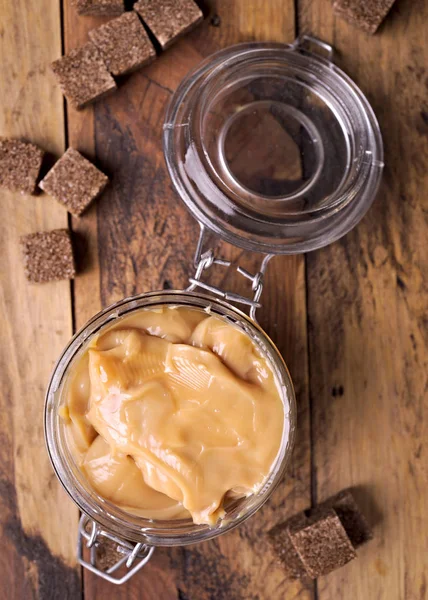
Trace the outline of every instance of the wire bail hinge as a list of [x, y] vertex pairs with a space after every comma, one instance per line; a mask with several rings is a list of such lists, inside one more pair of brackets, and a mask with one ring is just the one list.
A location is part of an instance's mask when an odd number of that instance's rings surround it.
[[203, 246], [205, 235], [205, 226], [200, 224], [200, 233], [194, 259], [194, 265], [196, 270], [194, 276], [189, 278], [190, 284], [186, 291], [193, 291], [198, 288], [208, 291], [228, 301], [246, 305], [250, 307], [250, 317], [256, 321], [256, 310], [261, 307], [260, 299], [263, 289], [263, 281], [265, 272], [269, 261], [273, 256], [271, 253], [264, 256], [261, 266], [258, 272], [254, 275], [249, 272], [245, 269], [239, 266], [236, 267], [237, 272], [250, 281], [253, 293], [253, 297], [249, 298], [240, 294], [222, 290], [218, 287], [204, 282], [201, 279], [204, 272], [214, 265], [220, 265], [228, 268], [232, 266], [232, 262], [215, 256], [212, 249], [203, 252]]
[[[154, 547], [140, 543], [134, 544], [117, 537], [105, 531], [87, 516], [83, 514], [79, 522], [77, 552], [77, 556], [79, 564], [93, 573], [114, 584], [119, 585], [127, 581], [149, 561], [154, 551]], [[104, 569], [97, 566], [97, 550], [101, 549], [107, 539], [117, 545], [116, 550], [117, 554], [124, 555], [111, 565]], [[127, 570], [124, 575], [118, 577], [117, 572], [123, 565]], [[84, 548], [89, 549], [89, 562], [84, 557]]]

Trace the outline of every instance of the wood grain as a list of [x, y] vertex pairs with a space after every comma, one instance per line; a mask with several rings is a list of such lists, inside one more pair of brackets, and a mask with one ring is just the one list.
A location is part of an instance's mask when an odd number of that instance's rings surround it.
[[[71, 306], [68, 282], [51, 283], [38, 286], [26, 284], [18, 245], [21, 234], [67, 226], [67, 214], [54, 200], [45, 196], [31, 197], [2, 191], [0, 229], [1, 278], [0, 299], [0, 328], [1, 332], [0, 361], [2, 380], [0, 399], [0, 494], [2, 538], [0, 565], [1, 596], [7, 598], [77, 598], [81, 595], [79, 573], [75, 566], [75, 538], [77, 527], [77, 510], [68, 500], [51, 468], [45, 448], [43, 432], [43, 412], [44, 394], [53, 365], [71, 334]], [[0, 49], [0, 79], [2, 83], [2, 109], [0, 113], [0, 135], [25, 137], [58, 157], [64, 150], [64, 126], [62, 98], [49, 73], [48, 65], [61, 51], [60, 8], [48, 0], [18, 0], [12, 3], [1, 0], [0, 5], [1, 22]]]
[[333, 18], [329, 0], [314, 2], [305, 0], [300, 3], [299, 22], [302, 29], [333, 43], [339, 52], [340, 63], [368, 95], [379, 119], [385, 142], [386, 162], [384, 181], [377, 200], [363, 222], [343, 240], [308, 257], [311, 395], [312, 401], [317, 495], [318, 501], [344, 487], [355, 486], [358, 500], [375, 526], [375, 540], [360, 551], [357, 561], [321, 580], [318, 585], [319, 600], [354, 599], [421, 600], [427, 597], [428, 546], [426, 533], [428, 516], [426, 439], [428, 431], [425, 415], [428, 406], [427, 355], [427, 241], [428, 207], [426, 192], [428, 182], [427, 163], [428, 155], [427, 134], [428, 48], [426, 39], [427, 5], [424, 1], [398, 2], [377, 35], [370, 37]]
[[[205, 22], [165, 53], [151, 66], [122, 81], [117, 93], [84, 113], [68, 112], [70, 143], [84, 144], [88, 154], [95, 156], [102, 169], [112, 175], [112, 184], [89, 215], [79, 221], [73, 221], [73, 228], [98, 237], [98, 259], [94, 257], [86, 276], [78, 276], [75, 285], [75, 321], [79, 326], [89, 317], [88, 302], [91, 311], [128, 295], [166, 287], [183, 288], [191, 272], [191, 264], [198, 233], [198, 226], [184, 208], [173, 189], [165, 168], [161, 147], [162, 126], [166, 107], [173, 91], [187, 72], [205, 56], [226, 45], [247, 40], [264, 40], [291, 41], [294, 37], [294, 3], [277, 0], [268, 4], [257, 0], [233, 2], [204, 2]], [[299, 584], [287, 584], [267, 548], [263, 532], [292, 513], [310, 505], [310, 453], [307, 386], [305, 286], [304, 262], [302, 257], [277, 258], [271, 265], [264, 296], [264, 310], [260, 316], [262, 324], [277, 342], [289, 365], [295, 381], [299, 404], [299, 444], [288, 478], [261, 512], [245, 526], [218, 540], [189, 549], [157, 550], [151, 562], [138, 577], [114, 592], [117, 598], [172, 599], [245, 598], [276, 599], [300, 597], [312, 599], [312, 585], [305, 589]], [[89, 22], [82, 23], [65, 3], [65, 36], [67, 49], [84, 41]], [[109, 594], [110, 586], [86, 572], [85, 577], [85, 598], [101, 598]], [[219, 251], [254, 270], [261, 260], [259, 256], [245, 256], [235, 248], [223, 247]], [[241, 286], [241, 282], [223, 278], [223, 274], [213, 274], [225, 284]]]
[[[76, 245], [77, 264], [79, 275], [74, 281], [73, 292], [74, 325], [76, 329], [82, 327], [89, 318], [99, 311], [101, 307], [100, 281], [98, 255], [97, 207], [95, 202], [80, 218], [72, 217], [72, 228]], [[82, 111], [77, 111], [66, 101], [66, 111], [67, 121], [66, 136], [68, 145], [76, 149], [97, 165], [97, 160], [95, 148], [94, 113], [92, 105]], [[88, 32], [92, 29], [108, 21], [107, 17], [80, 17], [75, 9], [68, 0], [63, 0], [63, 27], [64, 49], [65, 54], [89, 41]]]
[[[161, 151], [162, 124], [167, 103], [183, 76], [206, 55], [233, 43], [251, 40], [292, 41], [296, 32], [314, 34], [336, 46], [339, 63], [366, 92], [380, 120], [386, 147], [386, 170], [379, 198], [359, 227], [332, 246], [307, 256], [306, 290], [304, 257], [278, 257], [270, 263], [259, 319], [284, 354], [296, 385], [299, 409], [298, 441], [289, 475], [264, 508], [245, 525], [215, 541], [189, 548], [157, 550], [150, 565], [119, 590], [85, 572], [84, 598], [212, 600], [316, 598], [323, 600], [422, 600], [427, 596], [428, 544], [425, 533], [428, 514], [426, 454], [428, 323], [426, 315], [428, 268], [426, 259], [428, 208], [426, 198], [428, 146], [428, 46], [426, 38], [427, 4], [422, 0], [398, 1], [377, 35], [371, 38], [334, 18], [329, 0], [298, 0], [296, 16], [292, 0], [201, 0], [205, 22], [144, 70], [121, 80], [118, 93], [79, 114], [67, 106], [66, 139], [112, 176], [111, 185], [99, 201], [71, 225], [78, 240], [80, 273], [71, 289], [65, 282], [29, 287], [24, 280], [18, 249], [19, 234], [67, 225], [64, 210], [48, 197], [23, 197], [2, 192], [0, 233], [1, 289], [0, 500], [3, 550], [0, 556], [0, 595], [9, 598], [81, 598], [80, 572], [75, 568], [76, 508], [60, 489], [45, 454], [42, 429], [43, 394], [53, 364], [71, 334], [73, 301], [75, 326], [80, 327], [98, 309], [127, 295], [165, 287], [183, 288], [190, 274], [198, 227], [171, 187]], [[3, 88], [0, 135], [22, 135], [60, 156], [65, 146], [62, 96], [45, 66], [61, 54], [60, 5], [44, 0], [0, 1], [0, 71]], [[311, 503], [311, 460], [314, 464], [313, 492], [318, 501], [346, 486], [354, 486], [357, 499], [375, 527], [375, 540], [359, 551], [359, 558], [341, 570], [319, 580], [317, 586], [286, 583], [265, 543], [265, 530]], [[66, 51], [87, 41], [87, 31], [104, 21], [81, 16], [64, 0], [64, 42]], [[217, 251], [254, 271], [261, 258], [220, 243]], [[214, 282], [244, 292], [245, 282], [220, 270], [211, 274]], [[307, 321], [309, 325], [310, 411], [308, 398]], [[310, 413], [314, 454], [311, 458]]]

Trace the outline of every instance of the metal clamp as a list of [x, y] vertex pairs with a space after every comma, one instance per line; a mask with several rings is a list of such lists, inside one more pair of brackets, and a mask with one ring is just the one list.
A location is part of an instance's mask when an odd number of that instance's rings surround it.
[[201, 280], [203, 273], [213, 265], [220, 265], [228, 268], [232, 266], [232, 262], [215, 256], [213, 250], [209, 249], [204, 252], [203, 248], [206, 230], [204, 225], [200, 224], [200, 233], [194, 259], [194, 264], [196, 271], [194, 276], [189, 278], [190, 284], [186, 291], [192, 291], [198, 288], [208, 291], [228, 301], [246, 305], [250, 307], [250, 317], [256, 322], [256, 310], [261, 307], [260, 299], [263, 289], [263, 280], [268, 263], [274, 255], [270, 254], [265, 255], [262, 261], [259, 271], [254, 275], [238, 265], [236, 268], [237, 272], [251, 281], [251, 286], [254, 293], [252, 298], [231, 292], [225, 291], [213, 285], [205, 283]]
[[[77, 556], [79, 564], [93, 573], [114, 584], [119, 585], [127, 581], [149, 561], [154, 551], [154, 547], [140, 543], [134, 544], [119, 538], [101, 529], [102, 528], [83, 513], [79, 522], [77, 550]], [[117, 552], [124, 555], [111, 566], [103, 570], [97, 567], [97, 549], [101, 549], [103, 542], [103, 538], [107, 539], [117, 544]], [[112, 575], [125, 564], [127, 571], [122, 577]], [[90, 550], [90, 562], [86, 561], [84, 557], [84, 546]], [[90, 534], [86, 529], [90, 523]]]
[[300, 48], [310, 51], [310, 47], [316, 47], [319, 52], [319, 49], [323, 50], [327, 59], [331, 62], [334, 60], [334, 50], [333, 46], [323, 41], [316, 37], [309, 35], [305, 34], [297, 37], [293, 42], [292, 47], [296, 50]]

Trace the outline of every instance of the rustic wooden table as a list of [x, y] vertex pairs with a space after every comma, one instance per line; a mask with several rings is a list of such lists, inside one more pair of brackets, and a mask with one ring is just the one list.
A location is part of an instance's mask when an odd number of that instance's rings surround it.
[[[23, 135], [59, 156], [68, 144], [84, 152], [114, 177], [111, 187], [84, 217], [69, 223], [78, 240], [80, 275], [73, 281], [29, 287], [25, 281], [17, 245], [20, 234], [67, 225], [67, 213], [45, 194], [35, 198], [1, 193], [0, 211], [1, 301], [0, 493], [2, 533], [0, 559], [0, 597], [7, 599], [175, 599], [188, 600], [223, 599], [422, 600], [427, 597], [428, 549], [427, 393], [428, 85], [428, 4], [422, 0], [398, 0], [383, 28], [372, 38], [334, 18], [329, 0], [214, 0], [201, 2], [207, 15], [204, 23], [150, 66], [125, 80], [116, 94], [80, 114], [66, 107], [47, 65], [66, 51], [87, 41], [87, 32], [100, 21], [78, 16], [68, 1], [36, 0], [0, 0], [0, 135]], [[182, 77], [203, 57], [224, 46], [247, 40], [292, 41], [298, 33], [311, 33], [335, 45], [339, 63], [366, 92], [379, 119], [386, 147], [386, 169], [378, 199], [359, 226], [339, 242], [307, 256], [277, 257], [270, 265], [261, 321], [283, 352], [295, 382], [299, 412], [298, 439], [289, 475], [260, 513], [239, 529], [219, 539], [191, 548], [156, 551], [148, 567], [125, 586], [117, 589], [76, 567], [75, 548], [78, 511], [54, 477], [44, 446], [42, 421], [44, 392], [53, 364], [73, 332], [100, 308], [128, 295], [153, 289], [186, 285], [198, 228], [174, 193], [166, 172], [161, 147], [162, 124], [167, 103]], [[360, 551], [359, 559], [313, 584], [287, 583], [267, 547], [264, 531], [281, 520], [347, 486], [353, 486], [360, 505], [375, 527], [375, 539]], [[254, 268], [258, 257], [242, 256], [242, 263]], [[223, 249], [236, 257], [237, 250]]]

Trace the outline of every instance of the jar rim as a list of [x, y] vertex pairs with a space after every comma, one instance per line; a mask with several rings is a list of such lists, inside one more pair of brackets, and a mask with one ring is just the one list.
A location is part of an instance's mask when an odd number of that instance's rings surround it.
[[[185, 545], [214, 538], [233, 529], [255, 513], [267, 500], [283, 476], [293, 450], [296, 422], [296, 407], [293, 385], [287, 368], [277, 348], [260, 326], [237, 308], [220, 299], [208, 295], [178, 290], [166, 290], [157, 292], [150, 292], [124, 299], [101, 311], [76, 333], [64, 350], [53, 371], [46, 395], [44, 415], [45, 441], [53, 469], [65, 490], [82, 511], [106, 530], [127, 540], [158, 546]], [[213, 527], [206, 525], [195, 525], [189, 520], [166, 521], [147, 519], [126, 513], [112, 503], [99, 496], [90, 486], [72, 459], [66, 444], [64, 428], [60, 426], [59, 408], [61, 404], [63, 390], [69, 368], [81, 353], [91, 337], [113, 320], [135, 311], [158, 306], [184, 306], [205, 309], [210, 306], [210, 312], [240, 323], [247, 334], [251, 331], [257, 338], [257, 342], [273, 368], [284, 407], [284, 427], [280, 449], [270, 473], [260, 491], [239, 502], [236, 507], [232, 507], [230, 515]]]
[[[383, 143], [378, 123], [368, 100], [352, 79], [330, 61], [299, 46], [297, 42], [290, 44], [253, 42], [239, 44], [219, 51], [206, 59], [182, 81], [170, 101], [165, 119], [163, 139], [165, 160], [174, 186], [189, 210], [199, 222], [228, 242], [248, 250], [279, 254], [291, 254], [309, 251], [329, 244], [343, 236], [358, 223], [371, 205], [378, 189], [383, 167]], [[212, 84], [217, 81], [219, 89], [228, 76], [233, 80], [232, 68], [242, 73], [253, 64], [273, 57], [288, 67], [293, 66], [299, 75], [305, 72], [309, 83], [327, 103], [335, 99], [334, 111], [343, 110], [340, 119], [345, 120], [350, 131], [355, 130], [355, 154], [352, 158], [348, 179], [342, 179], [336, 193], [328, 193], [320, 205], [307, 209], [293, 211], [288, 208], [279, 216], [270, 216], [241, 205], [236, 190], [232, 190], [224, 173], [213, 167], [210, 153], [205, 146], [201, 128], [201, 120], [206, 111], [202, 101], [212, 97]], [[284, 200], [283, 207], [289, 206], [289, 196]], [[277, 198], [273, 198], [272, 205], [278, 206]], [[254, 202], [254, 194], [248, 202]]]

